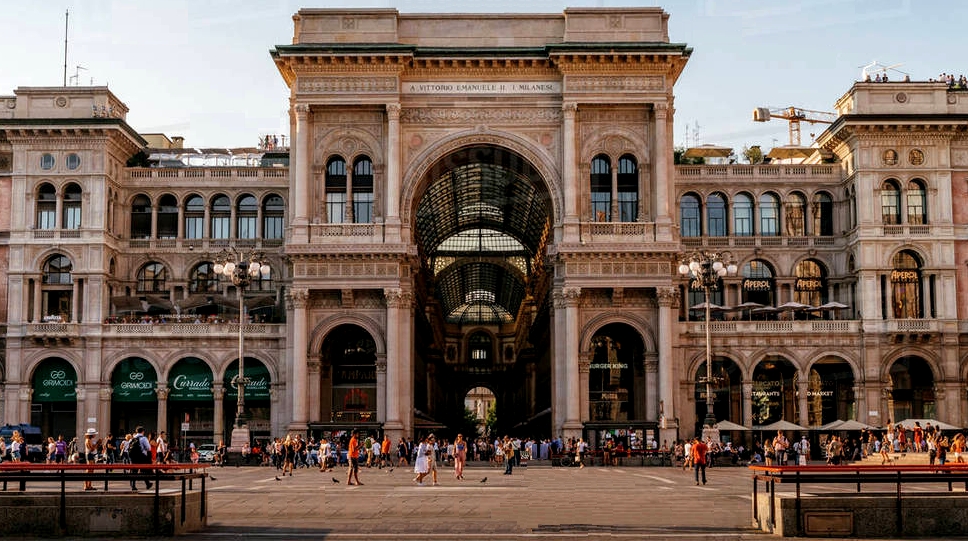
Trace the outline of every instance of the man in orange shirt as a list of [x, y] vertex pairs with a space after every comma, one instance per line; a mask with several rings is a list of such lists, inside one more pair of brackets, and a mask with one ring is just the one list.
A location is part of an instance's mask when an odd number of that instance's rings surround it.
[[392, 459], [390, 455], [391, 442], [388, 435], [385, 434], [381, 446], [381, 455], [380, 468], [382, 468], [386, 465], [392, 467]]
[[692, 461], [695, 469], [696, 486], [700, 484], [700, 471], [701, 473], [701, 481], [704, 486], [706, 483], [706, 457], [708, 449], [707, 445], [699, 439], [695, 438], [691, 450]]
[[358, 431], [353, 429], [348, 447], [348, 459], [349, 463], [347, 485], [353, 485], [353, 479], [355, 479], [357, 485], [364, 485], [358, 480], [359, 462], [359, 448]]

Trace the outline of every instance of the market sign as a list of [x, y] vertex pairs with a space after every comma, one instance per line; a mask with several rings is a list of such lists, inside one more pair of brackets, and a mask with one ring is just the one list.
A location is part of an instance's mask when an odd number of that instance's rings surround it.
[[[270, 388], [271, 378], [268, 370], [262, 362], [252, 358], [246, 357], [243, 368], [243, 375], [251, 381], [245, 386], [244, 398], [247, 400], [253, 399], [260, 400], [270, 400]], [[236, 361], [226, 369], [223, 381], [226, 398], [237, 399], [238, 394], [237, 388], [231, 384], [232, 380], [238, 375], [238, 362]]]
[[169, 390], [168, 401], [188, 401], [213, 400], [212, 383], [213, 379], [211, 370], [202, 360], [190, 357], [178, 361], [169, 373], [168, 384]]
[[139, 358], [129, 358], [124, 360], [115, 368], [112, 378], [112, 400], [120, 402], [156, 402], [157, 375], [154, 369], [146, 360]]
[[76, 390], [77, 384], [76, 372], [72, 365], [64, 359], [54, 358], [43, 361], [33, 374], [33, 402], [76, 402], [77, 398]]
[[742, 287], [744, 291], [759, 292], [770, 292], [773, 288], [773, 278], [748, 278], [743, 280]]

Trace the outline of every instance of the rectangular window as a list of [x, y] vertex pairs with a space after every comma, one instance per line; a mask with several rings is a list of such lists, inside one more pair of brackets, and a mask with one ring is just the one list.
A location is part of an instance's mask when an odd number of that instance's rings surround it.
[[359, 223], [372, 223], [373, 199], [373, 192], [363, 193], [354, 193], [353, 206], [354, 222]]
[[230, 235], [230, 220], [229, 216], [218, 216], [212, 218], [211, 223], [212, 224], [211, 231], [211, 238], [216, 239], [227, 239]]
[[345, 223], [346, 193], [331, 192], [327, 194], [327, 214], [329, 223]]
[[764, 206], [761, 209], [761, 236], [774, 236], [778, 235], [778, 218], [777, 216], [776, 207]]
[[157, 219], [157, 234], [159, 239], [175, 239], [177, 236], [177, 221], [178, 217], [177, 213], [159, 213]]
[[63, 227], [66, 229], [70, 229], [75, 230], [80, 228], [81, 224], [81, 208], [78, 206], [64, 208], [64, 222]]
[[636, 192], [627, 192], [619, 191], [618, 194], [620, 221], [625, 222], [633, 222], [637, 221], [638, 200]]
[[591, 192], [592, 216], [592, 220], [596, 222], [607, 222], [611, 220], [610, 209], [611, 200], [610, 193], [606, 192]]
[[271, 216], [269, 217], [265, 217], [264, 222], [264, 227], [263, 238], [268, 239], [283, 239], [283, 220], [281, 216]]
[[238, 219], [238, 232], [237, 237], [241, 239], [252, 239], [256, 238], [256, 230], [257, 216], [240, 216]]
[[185, 220], [185, 238], [190, 239], [199, 239], [203, 238], [203, 223], [204, 218], [201, 216], [196, 217], [187, 217]]

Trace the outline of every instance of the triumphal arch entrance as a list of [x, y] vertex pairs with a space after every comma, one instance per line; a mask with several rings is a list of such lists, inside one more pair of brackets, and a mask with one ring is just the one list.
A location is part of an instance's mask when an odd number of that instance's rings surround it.
[[291, 260], [289, 377], [285, 390], [292, 407], [292, 427], [337, 431], [355, 427], [386, 431], [393, 439], [427, 430], [455, 431], [464, 427], [465, 410], [480, 414], [481, 396], [492, 393], [498, 432], [538, 436], [617, 438], [634, 447], [673, 433], [678, 406], [674, 382], [682, 379], [673, 357], [672, 330], [679, 300], [672, 271], [679, 245], [672, 211], [672, 88], [692, 50], [668, 40], [667, 14], [658, 8], [582, 9], [547, 15], [448, 15], [402, 14], [392, 9], [351, 10], [303, 9], [294, 16], [294, 42], [274, 48], [270, 54], [291, 91], [292, 126], [290, 220], [285, 248]]

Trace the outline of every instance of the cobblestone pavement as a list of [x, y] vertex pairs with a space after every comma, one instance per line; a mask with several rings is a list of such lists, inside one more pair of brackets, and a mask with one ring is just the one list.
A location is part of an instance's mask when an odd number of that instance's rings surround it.
[[353, 539], [405, 541], [411, 539], [459, 539], [463, 541], [526, 539], [660, 539], [764, 541], [775, 537], [751, 528], [751, 474], [743, 467], [709, 468], [708, 484], [696, 486], [693, 472], [671, 467], [619, 467], [553, 468], [545, 464], [516, 469], [511, 477], [503, 475], [503, 468], [475, 465], [468, 466], [463, 482], [454, 478], [452, 468], [440, 468], [440, 486], [415, 486], [411, 469], [361, 469], [362, 486], [346, 486], [346, 469], [322, 473], [315, 469], [297, 469], [292, 476], [281, 477], [273, 468], [216, 468], [211, 471], [209, 529], [191, 537], [202, 540], [251, 539]]

